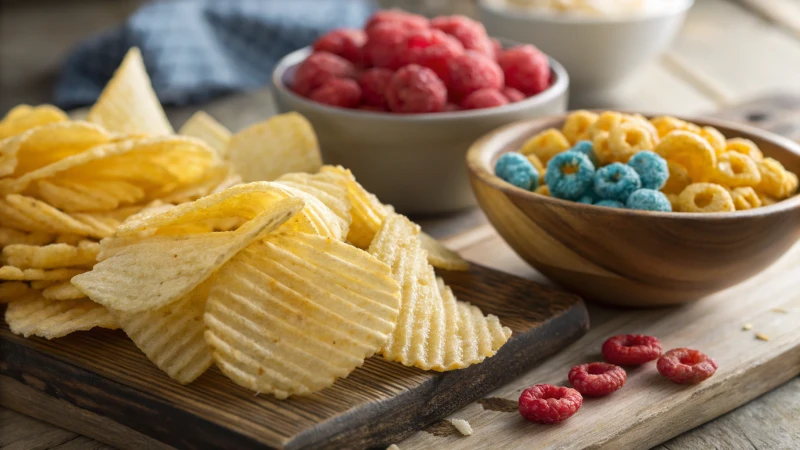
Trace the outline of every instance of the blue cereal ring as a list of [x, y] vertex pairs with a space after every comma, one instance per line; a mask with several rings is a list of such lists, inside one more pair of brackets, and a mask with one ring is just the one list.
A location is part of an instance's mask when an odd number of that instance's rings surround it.
[[502, 155], [497, 161], [495, 167], [495, 175], [507, 182], [513, 185], [526, 190], [533, 190], [537, 188], [539, 176], [538, 172], [532, 164], [524, 155], [514, 152], [510, 152]]
[[575, 202], [586, 204], [590, 204], [588, 205], [594, 204], [595, 198], [593, 195], [584, 195]]
[[638, 173], [641, 181], [642, 187], [646, 189], [659, 190], [665, 185], [669, 176], [669, 171], [667, 163], [665, 159], [659, 155], [651, 151], [640, 151], [633, 155], [627, 163], [631, 167]]
[[636, 171], [631, 167], [621, 163], [613, 163], [599, 169], [596, 173], [594, 179], [594, 191], [596, 195], [605, 200], [616, 200], [624, 203], [630, 195], [636, 190], [641, 188], [641, 181]]
[[595, 167], [599, 166], [597, 157], [594, 151], [592, 142], [587, 140], [579, 141], [569, 151], [574, 151], [585, 154], [588, 157]]
[[601, 200], [593, 204], [597, 206], [609, 207], [614, 208], [625, 208], [625, 204], [621, 202], [614, 200]]
[[626, 202], [627, 208], [632, 209], [652, 211], [672, 212], [672, 208], [671, 203], [665, 195], [659, 191], [650, 189], [639, 189], [632, 193], [628, 198]]
[[594, 176], [594, 166], [586, 155], [577, 152], [569, 151], [565, 151], [555, 156], [548, 162], [545, 176], [545, 180], [550, 190], [552, 196], [557, 198], [576, 201], [585, 195], [591, 188]]

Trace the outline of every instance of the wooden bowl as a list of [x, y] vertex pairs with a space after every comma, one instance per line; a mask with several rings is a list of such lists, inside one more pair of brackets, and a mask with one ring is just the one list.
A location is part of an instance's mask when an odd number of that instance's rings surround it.
[[[498, 157], [505, 152], [518, 150], [526, 139], [547, 128], [561, 128], [566, 114], [511, 124], [486, 135], [474, 143], [466, 156], [473, 190], [481, 207], [501, 236], [528, 263], [549, 278], [590, 300], [625, 306], [652, 307], [690, 302], [739, 283], [765, 269], [791, 248], [800, 236], [800, 195], [772, 205], [747, 211], [701, 214], [652, 212], [618, 209], [581, 204], [536, 194], [510, 185], [494, 175], [493, 167]], [[727, 137], [742, 137], [754, 141], [767, 156], [777, 159], [790, 171], [800, 174], [800, 145], [782, 137], [744, 125], [703, 118], [690, 120], [698, 124], [714, 126]]]

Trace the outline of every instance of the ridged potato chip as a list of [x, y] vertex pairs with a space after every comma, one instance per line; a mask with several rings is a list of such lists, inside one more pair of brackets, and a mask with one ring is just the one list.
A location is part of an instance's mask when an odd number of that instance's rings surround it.
[[27, 284], [21, 281], [2, 281], [0, 284], [0, 303], [7, 303], [13, 301], [22, 299], [25, 296], [34, 290]]
[[[8, 175], [14, 177], [19, 177], [34, 170], [39, 169], [69, 156], [81, 153], [95, 146], [105, 143], [110, 140], [110, 135], [99, 126], [86, 122], [74, 121], [54, 123], [35, 128], [13, 138], [0, 142], [0, 169], [0, 176]], [[11, 170], [6, 169], [11, 166]]]
[[292, 173], [280, 177], [277, 182], [304, 192], [315, 197], [328, 207], [341, 221], [341, 227], [344, 231], [343, 236], [347, 236], [352, 221], [351, 210], [351, 205], [348, 195], [345, 179], [340, 175], [332, 173], [320, 173], [312, 175], [305, 173]]
[[177, 190], [165, 196], [161, 197], [162, 201], [175, 204], [190, 202], [211, 194], [221, 192], [229, 188], [242, 182], [241, 176], [236, 173], [230, 163], [224, 163], [211, 169], [205, 179]]
[[197, 138], [205, 142], [218, 153], [219, 156], [224, 158], [226, 156], [229, 143], [231, 139], [231, 132], [211, 116], [203, 111], [198, 111], [179, 129], [178, 134]]
[[356, 180], [351, 171], [340, 166], [325, 166], [321, 169], [321, 173], [330, 173], [337, 174], [345, 180], [349, 200], [351, 204], [351, 210], [352, 222], [347, 237], [347, 241], [358, 248], [367, 249], [389, 211], [388, 207], [382, 204], [375, 196], [364, 189]]
[[27, 337], [34, 335], [50, 339], [61, 337], [76, 331], [90, 330], [95, 327], [99, 327], [116, 330], [119, 326], [106, 308], [85, 298], [73, 300], [57, 301], [48, 300], [40, 296], [34, 296], [23, 300], [9, 302], [6, 310], [5, 318], [12, 332]]
[[77, 218], [63, 212], [39, 200], [29, 197], [16, 194], [10, 194], [5, 197], [5, 202], [0, 198], [0, 219], [11, 226], [22, 230], [41, 231], [58, 234], [63, 233], [69, 233], [100, 238], [108, 235], [84, 223]]
[[17, 135], [33, 128], [49, 124], [68, 120], [67, 114], [55, 106], [49, 105], [44, 105], [33, 107], [26, 105], [21, 105], [12, 108], [0, 122], [0, 140]]
[[33, 245], [43, 245], [48, 244], [54, 241], [55, 237], [53, 234], [41, 232], [26, 232], [13, 229], [0, 227], [0, 247], [4, 247], [8, 245], [18, 244]]
[[41, 291], [49, 287], [64, 282], [57, 280], [34, 280], [27, 282], [30, 284], [31, 288], [37, 291]]
[[76, 246], [65, 244], [51, 244], [43, 246], [37, 246], [22, 244], [14, 244], [6, 246], [1, 250], [7, 264], [24, 269], [30, 268], [51, 269], [78, 266], [92, 266], [95, 262], [100, 249], [100, 243], [84, 239]]
[[237, 133], [231, 138], [227, 151], [227, 157], [245, 182], [260, 181], [271, 181], [287, 173], [298, 172], [316, 173], [320, 168], [322, 161], [317, 138], [311, 125], [306, 118], [296, 112], [292, 112], [272, 117], [265, 121], [253, 125]]
[[47, 287], [42, 290], [42, 295], [45, 299], [58, 301], [73, 300], [85, 298], [85, 295], [78, 289], [68, 281], [63, 281]]
[[443, 284], [437, 282], [433, 268], [428, 262], [419, 237], [419, 227], [400, 214], [390, 214], [370, 246], [370, 253], [391, 267], [393, 275], [401, 289], [401, 305], [396, 327], [380, 353], [387, 359], [426, 370], [444, 371], [458, 369], [482, 362], [485, 358], [493, 355], [510, 337], [512, 331], [501, 326], [495, 316], [484, 317], [478, 308], [457, 301], [450, 291]]
[[213, 362], [210, 350], [204, 339], [205, 325], [203, 317], [210, 288], [214, 279], [213, 275], [183, 297], [162, 307], [137, 313], [125, 313], [112, 310], [112, 314], [124, 331], [152, 362], [171, 377], [182, 384], [190, 383], [204, 372]]
[[153, 89], [144, 64], [140, 50], [134, 46], [129, 51], [102, 92], [99, 98], [89, 111], [88, 121], [99, 124], [110, 131], [118, 133], [143, 133], [153, 135], [163, 135], [172, 134], [173, 130], [160, 103]]
[[145, 191], [140, 187], [128, 182], [119, 180], [86, 180], [78, 181], [66, 179], [60, 180], [42, 180], [36, 183], [37, 196], [53, 206], [67, 212], [77, 212], [108, 211], [116, 209], [122, 204], [130, 204], [142, 201], [145, 197]]
[[446, 270], [457, 271], [468, 271], [470, 266], [468, 262], [462, 258], [459, 254], [443, 245], [442, 243], [425, 233], [421, 231], [420, 236], [422, 247], [427, 253], [427, 260], [434, 267]]
[[140, 312], [165, 306], [185, 296], [205, 280], [228, 260], [251, 242], [274, 230], [303, 208], [303, 201], [296, 199], [287, 199], [275, 204], [234, 232], [208, 233], [178, 236], [154, 236], [126, 246], [110, 257], [95, 265], [92, 271], [74, 278], [71, 282], [91, 299], [112, 310], [129, 313]]
[[277, 233], [252, 244], [223, 266], [211, 290], [205, 316], [206, 338], [218, 367], [237, 384], [259, 392], [271, 393], [278, 399], [311, 393], [332, 385], [337, 378], [345, 377], [382, 346], [393, 329], [399, 306], [398, 287], [387, 266], [365, 252], [335, 240], [302, 233]]
[[279, 231], [297, 231], [335, 238], [342, 241], [347, 232], [341, 221], [331, 210], [315, 197], [297, 189], [279, 183], [269, 182], [255, 182], [234, 186], [224, 191], [201, 198], [194, 202], [176, 206], [164, 214], [144, 216], [137, 219], [128, 221], [119, 227], [116, 235], [121, 236], [144, 232], [148, 233], [173, 234], [170, 229], [198, 223], [204, 224], [210, 219], [229, 219], [234, 216], [249, 220], [264, 211], [276, 202], [288, 198], [300, 198], [306, 205], [299, 215], [292, 217]]
[[75, 276], [86, 272], [86, 269], [61, 268], [49, 270], [41, 269], [22, 269], [12, 266], [7, 265], [0, 267], [0, 280], [19, 281], [59, 281], [68, 280]]

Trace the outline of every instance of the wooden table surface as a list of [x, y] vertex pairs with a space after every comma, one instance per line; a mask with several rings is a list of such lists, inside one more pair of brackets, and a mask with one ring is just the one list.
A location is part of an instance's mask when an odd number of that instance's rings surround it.
[[[697, 0], [681, 32], [669, 51], [641, 71], [625, 92], [598, 104], [575, 102], [571, 107], [609, 107], [688, 115], [705, 113], [769, 94], [800, 94], [800, 0]], [[89, 35], [121, 21], [142, 2], [138, 0], [38, 0], [34, 1], [0, 0], [0, 115], [18, 103], [42, 103], [48, 101], [58, 65], [77, 42]], [[800, 378], [795, 378], [777, 389], [719, 418], [658, 446], [658, 450], [699, 449], [787, 449], [800, 447]], [[0, 407], [0, 449], [109, 449], [107, 445]], [[202, 107], [232, 129], [237, 130], [274, 112], [270, 91], [264, 89], [216, 100]], [[483, 213], [473, 210], [447, 217], [416, 218], [430, 234], [439, 237], [446, 237], [485, 223]], [[470, 14], [473, 8], [470, 1], [410, 0], [381, 0], [384, 5], [399, 5], [431, 14], [458, 12]], [[168, 114], [176, 127], [181, 125], [197, 107], [168, 110]]]

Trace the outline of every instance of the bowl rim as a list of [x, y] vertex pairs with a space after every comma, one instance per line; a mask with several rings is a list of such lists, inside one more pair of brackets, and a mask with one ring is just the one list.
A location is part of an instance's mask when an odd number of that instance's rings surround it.
[[625, 14], [610, 16], [597, 16], [574, 14], [548, 14], [540, 12], [527, 10], [521, 7], [504, 7], [498, 4], [496, 0], [477, 0], [479, 10], [492, 13], [506, 20], [523, 20], [549, 22], [563, 24], [612, 24], [633, 23], [652, 19], [663, 18], [679, 15], [684, 13], [694, 5], [695, 0], [676, 0], [668, 7], [646, 11], [642, 13]]
[[[753, 218], [800, 208], [800, 193], [770, 205], [751, 209], [728, 212], [699, 213], [679, 212], [664, 212], [624, 209], [585, 204], [538, 194], [512, 185], [497, 177], [486, 163], [500, 153], [499, 146], [488, 146], [492, 141], [516, 129], [536, 129], [540, 131], [563, 122], [575, 109], [562, 114], [545, 116], [530, 120], [517, 121], [494, 130], [475, 141], [467, 151], [467, 166], [470, 174], [493, 188], [501, 191], [511, 197], [527, 200], [541, 201], [547, 204], [591, 212], [604, 212], [631, 217], [647, 217], [696, 221], [717, 221], [735, 218]], [[665, 114], [638, 112], [648, 118], [667, 115], [706, 126], [729, 128], [741, 133], [743, 138], [750, 138], [746, 135], [758, 137], [784, 149], [800, 158], [800, 144], [790, 139], [753, 126], [721, 119], [700, 116], [694, 117]], [[625, 113], [636, 113], [632, 111], [618, 111]]]
[[[379, 112], [342, 108], [325, 105], [312, 101], [293, 92], [286, 84], [283, 79], [287, 71], [296, 66], [312, 53], [312, 46], [307, 46], [294, 51], [281, 58], [273, 71], [271, 78], [273, 87], [283, 95], [287, 96], [309, 108], [356, 119], [371, 119], [405, 123], [438, 121], [443, 122], [467, 119], [478, 119], [498, 114], [525, 111], [547, 104], [567, 93], [569, 85], [569, 76], [565, 68], [557, 61], [548, 54], [551, 72], [555, 81], [545, 90], [521, 101], [504, 105], [497, 107], [458, 111], [414, 114], [402, 114]], [[501, 40], [509, 45], [522, 45], [506, 39]]]

